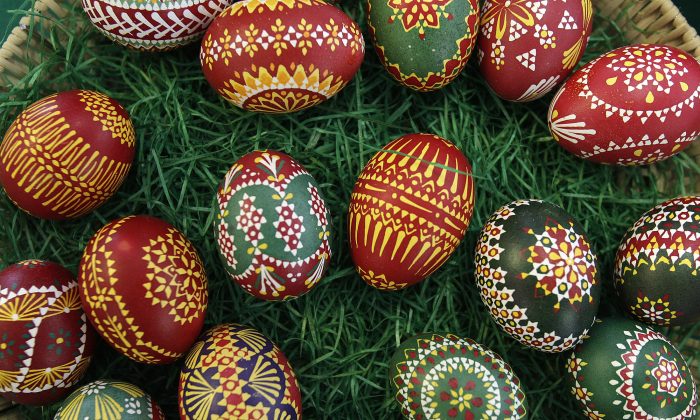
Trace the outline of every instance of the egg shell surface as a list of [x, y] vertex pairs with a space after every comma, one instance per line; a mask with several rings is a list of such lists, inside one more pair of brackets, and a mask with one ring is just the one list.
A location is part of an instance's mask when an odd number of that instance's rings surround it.
[[54, 420], [108, 419], [113, 420], [165, 420], [164, 414], [154, 399], [138, 387], [130, 383], [108, 380], [96, 380], [77, 389], [67, 397], [55, 415]]

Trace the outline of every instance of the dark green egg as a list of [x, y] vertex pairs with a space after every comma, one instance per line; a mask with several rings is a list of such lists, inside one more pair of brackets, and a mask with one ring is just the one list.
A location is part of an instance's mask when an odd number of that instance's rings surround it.
[[693, 418], [696, 413], [697, 393], [689, 368], [681, 355], [665, 336], [638, 322], [622, 318], [607, 318], [596, 322], [590, 332], [590, 336], [584, 339], [571, 354], [566, 363], [567, 378], [573, 395], [583, 407], [584, 414], [591, 419], [677, 419]]
[[476, 248], [475, 271], [476, 282], [482, 298], [493, 318], [503, 330], [525, 345], [546, 352], [561, 352], [572, 348], [587, 331], [594, 321], [599, 306], [600, 284], [596, 258], [581, 226], [563, 208], [538, 200], [519, 200], [506, 205], [495, 212], [482, 229]]
[[389, 377], [394, 395], [401, 408], [402, 414], [409, 419], [523, 419], [527, 417], [525, 397], [521, 389], [519, 380], [510, 367], [499, 355], [470, 339], [458, 337], [452, 334], [423, 333], [405, 340], [396, 350], [389, 364]]

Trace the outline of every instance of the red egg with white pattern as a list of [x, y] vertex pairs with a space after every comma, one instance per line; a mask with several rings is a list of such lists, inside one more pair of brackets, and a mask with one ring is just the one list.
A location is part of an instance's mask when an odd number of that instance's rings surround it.
[[582, 158], [598, 163], [624, 165], [640, 165], [666, 159], [688, 147], [700, 132], [700, 63], [689, 54], [670, 46], [647, 44], [637, 44], [616, 49], [601, 56], [584, 66], [570, 77], [555, 96], [549, 108], [549, 126], [554, 139], [566, 150]]
[[586, 47], [591, 30], [592, 12], [591, 0], [485, 0], [482, 9], [477, 55], [481, 73], [493, 91], [503, 99], [520, 102], [530, 101], [542, 97], [565, 79], [579, 61]]

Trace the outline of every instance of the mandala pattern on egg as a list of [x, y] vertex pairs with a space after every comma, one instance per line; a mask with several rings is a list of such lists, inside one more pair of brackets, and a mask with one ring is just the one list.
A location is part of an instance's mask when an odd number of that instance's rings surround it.
[[216, 231], [219, 248], [225, 260], [230, 277], [249, 293], [263, 298], [276, 300], [297, 297], [314, 287], [322, 278], [327, 268], [331, 253], [330, 242], [329, 212], [319, 192], [317, 183], [305, 169], [288, 156], [272, 151], [262, 151], [249, 154], [243, 157], [245, 164], [240, 160], [229, 170], [217, 195], [219, 209], [218, 224]]
[[[700, 259], [700, 198], [696, 196], [688, 196], [665, 201], [644, 214], [627, 232], [618, 250], [615, 265], [615, 285], [627, 308], [636, 318], [644, 322], [667, 326], [687, 318], [691, 322], [697, 315], [693, 313], [686, 313], [686, 308], [696, 312], [694, 302], [679, 303], [677, 299], [686, 298], [678, 288], [686, 284], [690, 288], [696, 286], [699, 279]], [[670, 277], [662, 291], [656, 291], [653, 283], [665, 281], [656, 273], [666, 273]], [[647, 278], [652, 273], [656, 274], [656, 279]], [[681, 284], [675, 284], [674, 279], [678, 279]]]
[[254, 329], [236, 324], [226, 324], [215, 327], [207, 332], [195, 345], [187, 357], [180, 376], [179, 397], [181, 417], [197, 420], [227, 418], [281, 419], [295, 420], [301, 417], [301, 398], [295, 375], [281, 350], [266, 337]]
[[[86, 316], [83, 312], [77, 283], [68, 271], [60, 267], [69, 277], [63, 277], [63, 272], [54, 274], [54, 284], [48, 285], [36, 283], [26, 274], [20, 283], [6, 284], [0, 287], [0, 367], [0, 392], [26, 399], [57, 388], [66, 393], [80, 380], [90, 363], [93, 345]], [[15, 265], [30, 270], [44, 268], [48, 270], [54, 264], [39, 260], [26, 260]], [[26, 400], [34, 405], [43, 402]], [[57, 324], [63, 327], [54, 328]], [[45, 273], [38, 276], [46, 277]]]
[[397, 390], [396, 399], [400, 404], [402, 413], [409, 419], [424, 419], [440, 418], [445, 415], [449, 418], [497, 418], [518, 419], [527, 417], [524, 404], [525, 397], [520, 387], [520, 382], [508, 365], [496, 354], [470, 339], [464, 339], [451, 334], [442, 335], [434, 334], [418, 339], [416, 345], [403, 349], [404, 360], [391, 367], [392, 381]]
[[[697, 402], [696, 386], [691, 373], [685, 363], [680, 364], [675, 361], [683, 359], [666, 337], [647, 327], [636, 324], [634, 329], [623, 331], [624, 341], [615, 344], [621, 353], [619, 357], [609, 362], [615, 370], [615, 378], [610, 380], [609, 384], [615, 387], [616, 394], [613, 398], [612, 404], [623, 408], [626, 414], [624, 418], [637, 419], [658, 419], [655, 413], [666, 407], [673, 406], [683, 408], [675, 419], [691, 418], [694, 413]], [[569, 357], [566, 370], [575, 378], [571, 392], [584, 408], [585, 414], [591, 419], [603, 419], [608, 417], [598, 411], [593, 401], [596, 395], [581, 384], [585, 379], [582, 372], [589, 363], [583, 359], [574, 350]], [[639, 365], [644, 366], [640, 371]], [[647, 404], [655, 405], [650, 408]], [[648, 412], [649, 408], [655, 411]]]
[[482, 300], [487, 306], [491, 314], [504, 331], [522, 343], [546, 352], [559, 352], [571, 349], [588, 330], [584, 329], [580, 335], [561, 337], [554, 331], [543, 331], [539, 323], [528, 318], [528, 309], [516, 304], [515, 291], [506, 285], [506, 276], [524, 280], [535, 279], [535, 286], [531, 297], [553, 297], [552, 316], [556, 316], [563, 302], [570, 306], [594, 303], [592, 289], [596, 284], [596, 260], [585, 237], [575, 231], [573, 221], [564, 222], [551, 219], [546, 222], [542, 231], [527, 227], [522, 229], [531, 237], [531, 244], [522, 255], [529, 265], [529, 270], [511, 274], [505, 269], [501, 260], [504, 250], [500, 245], [506, 221], [514, 215], [516, 208], [543, 201], [537, 200], [520, 200], [502, 207], [486, 222], [476, 246], [476, 279]]

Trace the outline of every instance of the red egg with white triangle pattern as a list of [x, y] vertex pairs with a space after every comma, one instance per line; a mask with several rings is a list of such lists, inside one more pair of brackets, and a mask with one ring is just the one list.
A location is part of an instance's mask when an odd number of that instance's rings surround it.
[[688, 53], [670, 46], [647, 44], [637, 44], [616, 49], [601, 56], [581, 68], [570, 77], [555, 96], [549, 110], [549, 126], [554, 139], [566, 150], [582, 158], [598, 163], [624, 165], [635, 165], [646, 164], [665, 159], [687, 148], [700, 133], [700, 63]]
[[586, 47], [591, 30], [592, 12], [591, 0], [487, 0], [483, 3], [480, 25], [480, 32], [477, 44], [477, 55], [481, 73], [493, 91], [503, 99], [520, 102], [530, 101], [542, 97], [563, 81], [579, 61]]

